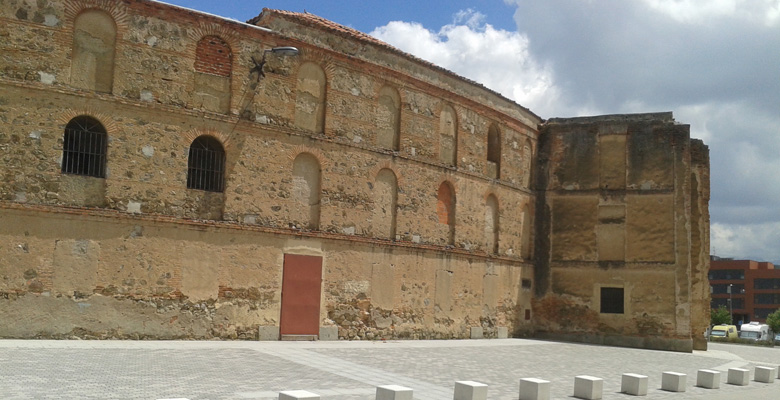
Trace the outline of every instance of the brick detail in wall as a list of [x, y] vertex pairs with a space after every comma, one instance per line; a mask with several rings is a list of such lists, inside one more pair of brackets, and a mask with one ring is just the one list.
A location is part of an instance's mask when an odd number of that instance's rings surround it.
[[198, 43], [196, 50], [195, 71], [203, 73], [227, 77], [231, 77], [232, 65], [232, 55], [231, 50], [227, 42], [216, 36], [204, 36]]
[[452, 191], [450, 187], [447, 183], [443, 183], [439, 188], [438, 193], [437, 210], [436, 210], [438, 217], [439, 223], [446, 224], [451, 224], [451, 215], [454, 203], [453, 198]]

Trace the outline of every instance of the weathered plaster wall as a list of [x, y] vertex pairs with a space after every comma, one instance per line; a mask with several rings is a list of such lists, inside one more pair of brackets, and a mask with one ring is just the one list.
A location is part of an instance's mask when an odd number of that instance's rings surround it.
[[[540, 334], [603, 343], [633, 345], [689, 351], [693, 348], [706, 348], [706, 342], [698, 340], [706, 327], [703, 304], [706, 270], [703, 261], [708, 255], [703, 217], [708, 197], [708, 183], [691, 185], [692, 174], [698, 180], [706, 164], [706, 146], [689, 138], [688, 126], [675, 124], [670, 113], [552, 119], [541, 127], [540, 160], [547, 160], [538, 171], [537, 215], [540, 230], [537, 234], [535, 321]], [[620, 288], [623, 292], [619, 313], [602, 307], [602, 288]]]
[[488, 260], [468, 255], [390, 246], [378, 243], [308, 237], [291, 237], [284, 233], [229, 224], [178, 223], [175, 219], [143, 216], [127, 217], [116, 212], [75, 210], [62, 214], [42, 206], [8, 206], [0, 214], [0, 257], [3, 267], [0, 285], [0, 320], [21, 322], [1, 325], [1, 337], [176, 338], [227, 338], [256, 339], [259, 326], [278, 326], [283, 254], [320, 254], [324, 259], [321, 325], [338, 327], [340, 337], [353, 339], [404, 338], [468, 338], [471, 326], [482, 326], [488, 336], [496, 336], [498, 326], [509, 327], [517, 334], [531, 331], [530, 321], [517, 319], [530, 305], [531, 290], [521, 288], [522, 278], [530, 279], [531, 268], [506, 260]]

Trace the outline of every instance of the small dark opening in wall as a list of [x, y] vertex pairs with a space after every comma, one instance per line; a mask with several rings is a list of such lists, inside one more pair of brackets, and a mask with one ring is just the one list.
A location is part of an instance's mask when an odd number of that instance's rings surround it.
[[530, 320], [531, 318], [531, 311], [530, 309], [526, 309], [525, 312], [525, 320]]
[[193, 141], [189, 151], [187, 186], [188, 188], [215, 192], [222, 192], [224, 188], [224, 177], [225, 155], [224, 150], [220, 142], [215, 138], [208, 136], [200, 136]]
[[601, 287], [601, 302], [600, 313], [619, 314], [624, 314], [624, 288], [619, 288]]
[[522, 279], [521, 284], [523, 289], [531, 289], [532, 287], [532, 280], [530, 279]]
[[107, 132], [100, 122], [88, 116], [80, 116], [72, 119], [65, 127], [63, 144], [63, 156], [61, 168], [62, 173], [104, 178], [105, 174], [106, 153], [107, 147]]

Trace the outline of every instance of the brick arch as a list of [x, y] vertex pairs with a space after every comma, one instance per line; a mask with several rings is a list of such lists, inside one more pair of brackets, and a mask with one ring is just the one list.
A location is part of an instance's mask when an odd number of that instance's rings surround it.
[[226, 153], [232, 148], [232, 143], [230, 135], [225, 133], [221, 131], [213, 130], [209, 130], [193, 129], [188, 131], [183, 132], [180, 137], [181, 137], [182, 143], [189, 147], [192, 142], [197, 138], [201, 136], [211, 136], [215, 138], [220, 142], [224, 149]]
[[64, 26], [72, 29], [76, 17], [83, 12], [89, 10], [97, 10], [105, 12], [113, 19], [117, 29], [117, 40], [128, 30], [129, 24], [129, 16], [124, 2], [112, 0], [65, 0], [63, 4], [64, 6]]
[[383, 169], [389, 169], [395, 174], [397, 183], [399, 187], [402, 183], [403, 179], [401, 174], [396, 165], [390, 161], [386, 160], [378, 164], [371, 169], [370, 174], [371, 179], [375, 180], [378, 173]]
[[187, 34], [190, 39], [187, 43], [186, 50], [188, 54], [193, 54], [196, 52], [198, 43], [205, 37], [212, 36], [216, 36], [225, 42], [233, 52], [240, 47], [240, 38], [238, 37], [236, 32], [223, 25], [209, 23], [199, 22], [196, 26], [189, 30]]
[[497, 201], [499, 198], [499, 197], [495, 190], [492, 188], [488, 188], [483, 194], [483, 201], [487, 201], [487, 200], [491, 195], [495, 197]]
[[337, 66], [330, 55], [316, 49], [303, 47], [296, 47], [299, 49], [299, 53], [297, 57], [298, 63], [298, 68], [307, 62], [316, 63], [325, 72], [326, 84], [331, 81], [336, 70]]
[[298, 145], [291, 149], [288, 153], [288, 158], [292, 163], [301, 153], [308, 153], [315, 157], [319, 163], [322, 170], [325, 170], [329, 164], [325, 156], [322, 151], [316, 148], [311, 147], [304, 145]]
[[106, 134], [110, 137], [118, 133], [118, 126], [114, 120], [110, 115], [91, 109], [65, 109], [57, 116], [56, 120], [61, 124], [63, 129], [73, 118], [81, 116], [88, 116], [93, 118], [100, 122], [106, 130]]

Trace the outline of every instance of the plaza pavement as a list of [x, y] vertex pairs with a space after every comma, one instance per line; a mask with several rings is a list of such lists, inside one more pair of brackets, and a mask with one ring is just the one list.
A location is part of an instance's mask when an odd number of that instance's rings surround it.
[[[213, 341], [81, 341], [0, 340], [0, 399], [139, 399], [148, 400], [182, 398], [193, 400], [216, 399], [276, 399], [279, 391], [301, 389], [321, 394], [323, 399], [362, 400], [374, 399], [376, 386], [394, 384], [414, 388], [414, 399], [450, 400], [455, 380], [472, 380], [489, 384], [488, 399], [518, 399], [519, 378], [536, 377], [551, 381], [551, 399], [572, 399], [575, 375], [590, 375], [604, 378], [604, 399], [631, 399], [636, 397], [620, 393], [621, 374], [631, 372], [649, 376], [648, 394], [644, 399], [730, 399], [780, 399], [780, 381], [768, 384], [753, 381], [753, 368], [758, 365], [777, 366], [780, 362], [780, 348], [767, 348], [728, 344], [710, 344], [710, 350], [691, 354], [519, 339], [446, 341], [263, 342]], [[686, 393], [673, 393], [660, 390], [662, 371], [688, 373]], [[721, 370], [721, 389], [704, 389], [695, 386], [696, 371], [703, 368]], [[751, 368], [751, 383], [743, 387], [726, 384], [726, 370], [732, 367]]]

